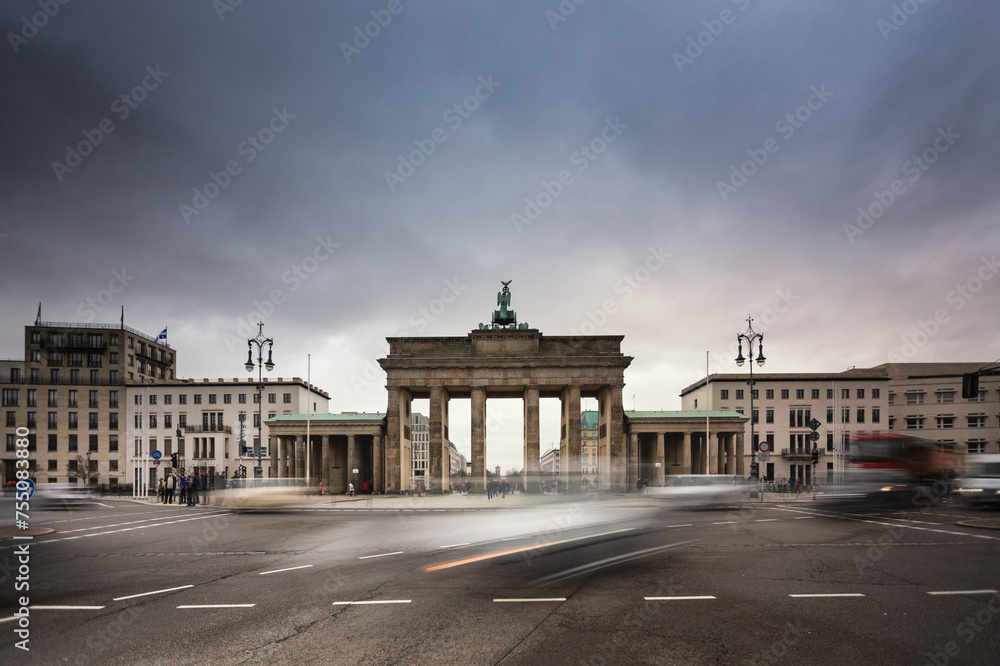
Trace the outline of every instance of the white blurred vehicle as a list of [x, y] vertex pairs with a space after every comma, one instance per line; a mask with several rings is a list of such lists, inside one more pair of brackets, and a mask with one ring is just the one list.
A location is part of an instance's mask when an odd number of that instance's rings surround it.
[[656, 496], [684, 506], [694, 506], [711, 507], [739, 505], [746, 497], [749, 488], [742, 478], [730, 475], [681, 474], [681, 475], [665, 475], [663, 487], [649, 487], [645, 490], [646, 494]]
[[1000, 454], [985, 454], [983, 455], [969, 455], [966, 461], [966, 472], [961, 480], [961, 487], [956, 491], [962, 500], [971, 504], [993, 504], [1000, 505]]
[[210, 502], [217, 507], [232, 509], [238, 511], [262, 511], [293, 507], [308, 504], [313, 496], [318, 496], [318, 489], [309, 487], [303, 479], [239, 479], [230, 481], [231, 486], [223, 490], [211, 491]]
[[48, 483], [36, 485], [34, 494], [31, 499], [33, 505], [38, 508], [66, 508], [77, 507], [91, 502], [94, 498], [94, 493], [89, 487], [68, 483]]

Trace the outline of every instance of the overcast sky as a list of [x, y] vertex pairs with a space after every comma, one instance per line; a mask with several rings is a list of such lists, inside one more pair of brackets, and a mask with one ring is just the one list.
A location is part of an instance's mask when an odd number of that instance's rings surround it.
[[[275, 377], [305, 376], [309, 353], [313, 381], [332, 395], [332, 410], [385, 411], [385, 378], [376, 364], [393, 335], [463, 335], [489, 319], [502, 280], [509, 280], [518, 318], [547, 334], [624, 334], [623, 352], [636, 358], [626, 373], [626, 409], [678, 409], [680, 389], [704, 375], [708, 350], [712, 372], [734, 372], [735, 338], [751, 315], [764, 336], [768, 372], [834, 371], [897, 361], [992, 361], [998, 358], [1000, 163], [1000, 12], [994, 3], [868, 0], [805, 3], [715, 0], [710, 2], [500, 1], [257, 2], [197, 1], [56, 4], [33, 0], [2, 3], [0, 185], [0, 357], [23, 357], [23, 326], [33, 321], [40, 300], [44, 320], [116, 323], [124, 305], [127, 325], [154, 336], [167, 325], [181, 377], [244, 377], [246, 341], [260, 316], [274, 341]], [[488, 464], [519, 465], [520, 403], [493, 401]], [[468, 452], [467, 401], [454, 401], [451, 435]], [[542, 451], [559, 436], [553, 405], [543, 403]]]

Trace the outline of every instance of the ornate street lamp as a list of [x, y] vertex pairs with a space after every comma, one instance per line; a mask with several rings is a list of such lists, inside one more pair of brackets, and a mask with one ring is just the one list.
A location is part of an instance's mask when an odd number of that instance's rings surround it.
[[[746, 360], [750, 360], [750, 379], [748, 383], [750, 388], [751, 451], [751, 478], [759, 478], [759, 469], [756, 456], [757, 447], [754, 437], [754, 393], [753, 366], [754, 360], [759, 367], [764, 365], [766, 359], [763, 353], [763, 334], [755, 332], [752, 328], [752, 317], [748, 317], [748, 330], [744, 333], [738, 333], [737, 337], [739, 346], [738, 356], [735, 360], [737, 366], [742, 367]], [[748, 358], [743, 358], [742, 345], [744, 341], [748, 344]], [[757, 340], [757, 354], [755, 359], [753, 342]]]
[[[263, 322], [260, 321], [258, 335], [248, 340], [248, 359], [245, 365], [246, 370], [251, 374], [255, 366], [258, 370], [258, 382], [257, 386], [258, 406], [258, 435], [257, 442], [254, 448], [253, 457], [257, 459], [253, 477], [256, 478], [256, 469], [262, 469], [261, 456], [261, 447], [263, 443], [262, 434], [262, 407], [263, 401], [262, 394], [264, 387], [262, 376], [262, 369], [266, 368], [270, 373], [275, 366], [272, 360], [273, 339], [263, 337]], [[263, 362], [262, 350], [265, 343], [268, 347], [268, 354], [267, 361]], [[252, 353], [254, 344], [256, 344], [258, 352], [255, 364]]]

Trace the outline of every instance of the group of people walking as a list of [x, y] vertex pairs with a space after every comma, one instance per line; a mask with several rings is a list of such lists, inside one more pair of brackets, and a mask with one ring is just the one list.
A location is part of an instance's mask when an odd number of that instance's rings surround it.
[[178, 504], [190, 506], [194, 506], [200, 503], [207, 504], [208, 500], [207, 494], [208, 488], [207, 480], [204, 475], [192, 474], [176, 476], [172, 471], [166, 478], [160, 480], [158, 486], [158, 501], [167, 504], [174, 504], [175, 493], [178, 497]]

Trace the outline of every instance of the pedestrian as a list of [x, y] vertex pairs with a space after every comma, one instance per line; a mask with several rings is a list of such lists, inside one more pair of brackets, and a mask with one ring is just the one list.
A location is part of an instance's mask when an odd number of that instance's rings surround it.
[[187, 506], [194, 506], [197, 504], [198, 492], [198, 477], [195, 473], [188, 476], [187, 489]]
[[172, 472], [168, 476], [165, 483], [165, 503], [171, 504], [173, 503], [176, 484], [176, 478]]
[[158, 483], [157, 489], [158, 503], [165, 502], [165, 481], [161, 478]]
[[187, 492], [188, 480], [185, 475], [181, 475], [178, 483], [179, 489], [179, 497], [178, 504], [182, 505], [186, 504]]
[[324, 483], [320, 480], [319, 487], [319, 495], [321, 496], [325, 495], [325, 487]]
[[354, 486], [352, 482], [349, 482], [348, 489], [348, 493], [352, 498], [354, 495]]

